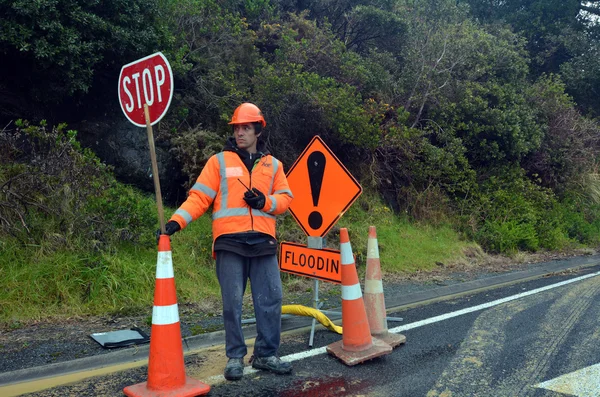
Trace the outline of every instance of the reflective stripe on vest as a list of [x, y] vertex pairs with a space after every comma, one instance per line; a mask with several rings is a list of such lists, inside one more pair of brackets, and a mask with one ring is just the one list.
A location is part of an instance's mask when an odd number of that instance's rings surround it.
[[230, 209], [222, 209], [212, 214], [212, 219], [218, 219], [228, 217], [240, 216], [244, 216], [249, 215], [249, 213], [248, 208], [232, 208]]
[[[228, 192], [228, 185], [226, 173], [226, 168], [224, 152], [221, 152], [216, 155], [219, 163], [220, 182], [221, 206], [222, 209], [227, 209], [228, 205], [227, 206], [229, 190]], [[215, 219], [214, 214], [213, 215], [213, 219]]]
[[274, 158], [272, 158], [273, 168], [271, 179], [270, 187], [269, 188], [269, 192], [273, 191], [273, 188], [275, 176], [277, 173], [278, 168], [279, 164], [279, 161]]
[[273, 219], [275, 219], [275, 216], [267, 213], [260, 210], [255, 209], [251, 209], [251, 212], [253, 216], [260, 217], [265, 217]]
[[212, 189], [209, 187], [203, 184], [196, 182], [192, 188], [191, 189], [191, 190], [195, 190], [203, 193], [210, 197], [213, 200], [216, 196], [217, 192]]
[[272, 212], [276, 209], [277, 205], [277, 201], [275, 197], [276, 196], [271, 195], [269, 196], [267, 196], [271, 199], [272, 203], [271, 207], [268, 210], [268, 212]]
[[175, 214], [181, 216], [185, 221], [187, 226], [191, 221], [192, 223], [192, 216], [186, 211], [182, 209], [178, 209], [175, 213]]
[[[242, 216], [246, 216], [250, 214], [248, 207], [229, 208], [228, 203], [228, 196], [229, 192], [228, 185], [228, 180], [226, 174], [226, 165], [224, 152], [222, 152], [217, 154], [217, 158], [219, 163], [220, 181], [221, 206], [220, 210], [213, 212], [212, 217], [213, 220], [229, 217]], [[253, 209], [252, 211], [252, 215], [257, 216], [266, 216], [275, 217]]]

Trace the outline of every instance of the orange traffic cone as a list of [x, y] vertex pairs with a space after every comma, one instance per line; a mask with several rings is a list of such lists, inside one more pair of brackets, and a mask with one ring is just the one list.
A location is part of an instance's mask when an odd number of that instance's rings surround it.
[[124, 393], [131, 397], [189, 397], [207, 394], [210, 390], [210, 386], [196, 380], [186, 377], [184, 364], [182, 343], [170, 244], [170, 237], [166, 235], [161, 235], [159, 240], [155, 290], [150, 343], [150, 347], [147, 382], [140, 383], [124, 388]]
[[364, 295], [364, 300], [371, 333], [374, 336], [388, 344], [393, 348], [401, 344], [406, 342], [406, 337], [401, 334], [388, 333], [385, 303], [383, 290], [382, 279], [376, 230], [375, 226], [370, 226], [369, 230], [367, 252], [367, 260]]
[[346, 364], [351, 366], [376, 357], [391, 353], [392, 349], [389, 345], [371, 336], [362, 295], [351, 246], [349, 240], [347, 228], [341, 228], [340, 234], [342, 297], [342, 340], [328, 345], [326, 350], [340, 359]]

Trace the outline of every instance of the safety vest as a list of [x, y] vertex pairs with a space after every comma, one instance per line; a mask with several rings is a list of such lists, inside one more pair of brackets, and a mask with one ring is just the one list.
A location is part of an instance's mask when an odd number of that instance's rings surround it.
[[[218, 237], [224, 234], [239, 233], [254, 231], [265, 233], [275, 238], [276, 221], [274, 216], [284, 213], [288, 208], [293, 197], [284, 172], [282, 163], [271, 155], [262, 156], [254, 166], [251, 174], [237, 153], [231, 151], [223, 151], [210, 158], [191, 189], [186, 200], [177, 210], [170, 219], [176, 221], [182, 229], [205, 213], [211, 204], [213, 205], [212, 218], [212, 226], [213, 242]], [[246, 189], [245, 185], [260, 190], [266, 197], [265, 206], [259, 210], [250, 208], [243, 199]]]

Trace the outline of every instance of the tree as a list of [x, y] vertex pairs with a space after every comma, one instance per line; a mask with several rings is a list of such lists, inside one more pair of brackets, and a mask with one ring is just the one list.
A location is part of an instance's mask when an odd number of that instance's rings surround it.
[[595, 16], [600, 16], [600, 1], [596, 0], [592, 0], [594, 1], [581, 1], [580, 4], [579, 8], [583, 13], [587, 13], [591, 14], [588, 16], [584, 16], [588, 19], [592, 19], [594, 15]]
[[282, 4], [282, 10], [297, 12], [308, 11], [310, 18], [318, 22], [319, 26], [330, 28], [334, 34], [347, 48], [364, 54], [373, 48], [394, 53], [402, 48], [406, 30], [406, 24], [395, 11], [396, 5], [395, 1], [385, 0], [307, 0]]
[[173, 0], [170, 5], [165, 22], [174, 36], [173, 49], [169, 54], [174, 71], [177, 85], [175, 105], [165, 123], [176, 132], [202, 125], [203, 128], [216, 130], [222, 121], [222, 113], [229, 113], [243, 100], [247, 100], [251, 77], [259, 55], [256, 46], [256, 34], [237, 10], [237, 4], [223, 4], [219, 1], [209, 0]]
[[536, 78], [545, 73], [560, 73], [566, 85], [566, 91], [574, 97], [579, 109], [594, 116], [598, 116], [600, 84], [597, 76], [599, 71], [598, 62], [600, 43], [600, 25], [598, 21], [600, 14], [600, 1], [562, 0], [517, 0], [499, 1], [465, 0], [470, 6], [472, 15], [483, 22], [493, 24], [507, 24], [516, 32], [524, 36], [527, 41], [527, 49], [532, 60], [532, 73]]
[[33, 2], [25, 0], [10, 1], [0, 0], [0, 53], [3, 57], [4, 70], [0, 87], [0, 118], [30, 117], [38, 105], [54, 108], [68, 97], [81, 96], [88, 92], [94, 83], [102, 85], [110, 84], [116, 87], [119, 69], [124, 64], [161, 47], [163, 37], [159, 0], [131, 0], [84, 1], [78, 0]]
[[596, 117], [600, 116], [600, 40], [594, 40], [590, 44], [583, 52], [575, 56], [567, 62], [563, 63], [560, 68], [560, 74], [566, 85], [565, 90], [576, 100], [578, 108], [584, 113]]
[[478, 0], [468, 0], [474, 16], [488, 23], [502, 23], [510, 25], [514, 31], [523, 35], [527, 40], [527, 46], [533, 62], [534, 74], [539, 75], [545, 72], [558, 72], [560, 66], [578, 51], [580, 34], [585, 29], [580, 13], [582, 3], [578, 0], [513, 0], [492, 2], [492, 7], [489, 2]]
[[597, 153], [600, 146], [600, 127], [594, 121], [582, 117], [576, 109], [572, 100], [565, 92], [565, 85], [557, 75], [543, 76], [529, 89], [529, 96], [531, 101], [538, 110], [538, 124], [542, 126], [545, 132], [540, 147], [525, 157], [523, 167], [533, 179], [537, 180], [542, 186], [547, 187], [560, 194], [573, 189], [594, 169], [597, 159]]

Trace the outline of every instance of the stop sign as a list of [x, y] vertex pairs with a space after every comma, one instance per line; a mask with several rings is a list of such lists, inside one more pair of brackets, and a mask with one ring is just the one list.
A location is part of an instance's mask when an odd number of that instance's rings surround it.
[[127, 118], [136, 126], [145, 127], [144, 104], [148, 104], [151, 125], [156, 124], [166, 113], [171, 101], [173, 92], [173, 79], [171, 67], [163, 53], [158, 52], [123, 66], [120, 73], [118, 88], [119, 101], [122, 109]]

